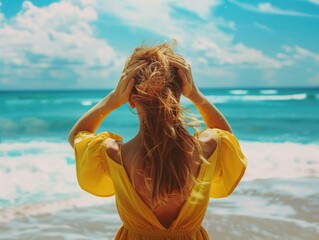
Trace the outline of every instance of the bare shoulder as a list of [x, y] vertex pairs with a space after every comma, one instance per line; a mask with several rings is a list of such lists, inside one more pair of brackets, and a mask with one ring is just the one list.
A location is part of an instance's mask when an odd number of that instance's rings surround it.
[[110, 139], [107, 143], [106, 147], [106, 151], [109, 157], [113, 159], [115, 161], [119, 163], [121, 162], [120, 159], [120, 146], [122, 143], [123, 142], [114, 139]]
[[209, 129], [206, 129], [206, 130], [200, 133], [198, 140], [199, 140], [203, 150], [204, 157], [208, 157], [213, 153], [217, 146], [218, 142], [219, 135], [216, 132]]

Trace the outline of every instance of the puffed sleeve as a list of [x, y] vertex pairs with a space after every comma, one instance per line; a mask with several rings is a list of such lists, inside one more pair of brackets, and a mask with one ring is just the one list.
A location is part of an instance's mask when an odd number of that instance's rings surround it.
[[106, 155], [106, 148], [107, 140], [110, 138], [122, 140], [121, 136], [107, 132], [102, 132], [98, 134], [94, 134], [88, 131], [81, 131], [76, 134], [74, 141], [74, 146], [76, 165], [76, 173], [78, 182], [81, 188], [86, 191], [94, 195], [103, 197], [112, 196], [114, 193], [114, 189], [112, 180], [110, 174], [110, 170], [107, 162]]
[[211, 186], [210, 193], [210, 197], [216, 198], [220, 198], [225, 197], [231, 194], [238, 184], [243, 176], [246, 169], [247, 164], [247, 160], [245, 156], [242, 152], [240, 145], [236, 137], [231, 133], [227, 131], [219, 129], [215, 129], [218, 142], [218, 146], [216, 150], [218, 151], [217, 156], [216, 163]]

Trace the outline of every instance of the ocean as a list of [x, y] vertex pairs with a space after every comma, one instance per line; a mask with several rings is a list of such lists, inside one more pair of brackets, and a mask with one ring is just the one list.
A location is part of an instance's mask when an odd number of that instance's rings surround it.
[[[243, 151], [248, 160], [248, 167], [242, 181], [230, 197], [222, 199], [211, 199], [205, 220], [203, 224], [212, 239], [294, 239], [307, 240], [318, 239], [319, 233], [319, 88], [302, 88], [228, 89], [201, 89], [204, 94], [225, 115], [239, 141]], [[116, 211], [114, 198], [101, 198], [93, 196], [81, 190], [76, 181], [74, 154], [67, 141], [68, 133], [78, 118], [110, 92], [110, 90], [80, 90], [78, 91], [0, 91], [0, 239], [113, 239], [121, 223]], [[121, 134], [126, 142], [138, 132], [138, 115], [126, 104], [110, 114], [97, 131], [108, 131]], [[195, 107], [186, 99], [182, 98], [182, 104], [197, 114]]]

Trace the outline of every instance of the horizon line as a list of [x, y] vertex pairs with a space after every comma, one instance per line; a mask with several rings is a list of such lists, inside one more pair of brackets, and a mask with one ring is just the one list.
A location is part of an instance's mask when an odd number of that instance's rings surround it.
[[[319, 89], [319, 85], [317, 86], [277, 86], [251, 87], [233, 87], [227, 86], [229, 87], [197, 87], [200, 89], [216, 89], [223, 90], [221, 89], [228, 90], [244, 90], [263, 89], [267, 90], [274, 89]], [[72, 91], [76, 92], [77, 91], [99, 91], [112, 90], [115, 88], [107, 88], [103, 89], [99, 88], [99, 89], [92, 88], [88, 88], [60, 89], [48, 89], [42, 88], [44, 89], [3, 89], [5, 90], [0, 89], [0, 92], [21, 92], [26, 91], [24, 92], [41, 91], [59, 91], [63, 92]]]

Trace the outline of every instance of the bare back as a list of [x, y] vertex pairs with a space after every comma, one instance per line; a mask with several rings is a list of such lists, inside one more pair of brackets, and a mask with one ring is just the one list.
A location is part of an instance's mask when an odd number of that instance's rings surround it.
[[[131, 183], [134, 178], [134, 185], [133, 187], [140, 197], [152, 211], [164, 227], [168, 228], [171, 224], [177, 217], [185, 201], [181, 199], [181, 194], [175, 194], [168, 197], [168, 203], [166, 204], [160, 205], [152, 209], [150, 194], [145, 185], [144, 176], [144, 168], [143, 162], [136, 152], [136, 149], [139, 149], [141, 142], [136, 138], [134, 138], [127, 143], [123, 143], [118, 141], [110, 141], [108, 145], [106, 150], [108, 155], [115, 161], [123, 165], [129, 178]], [[203, 155], [206, 159], [213, 154], [216, 148], [217, 144], [216, 138], [208, 131], [204, 132], [200, 135], [199, 140], [200, 144], [203, 151]], [[201, 161], [198, 157], [198, 159], [194, 159], [194, 165], [191, 167], [195, 176], [198, 174], [201, 165]], [[136, 159], [133, 161], [134, 157]]]

